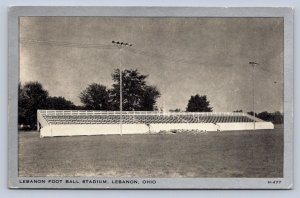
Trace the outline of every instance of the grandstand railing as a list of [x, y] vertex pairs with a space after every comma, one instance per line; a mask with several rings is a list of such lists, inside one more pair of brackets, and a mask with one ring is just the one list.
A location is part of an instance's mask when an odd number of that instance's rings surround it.
[[[38, 123], [40, 123], [43, 127], [44, 126], [48, 125], [48, 123], [43, 116], [43, 114], [39, 111], [37, 111], [37, 119]], [[37, 124], [37, 127], [39, 131], [39, 126], [40, 128], [39, 124]]]
[[187, 115], [192, 116], [190, 115], [197, 117], [198, 115], [201, 116], [246, 116], [259, 122], [264, 120], [260, 119], [243, 112], [173, 112], [153, 111], [121, 111], [123, 112], [117, 111], [103, 111], [83, 110], [38, 110], [39, 113], [43, 115], [50, 116], [61, 116], [92, 115], [134, 115], [147, 115], [176, 116], [180, 116]]

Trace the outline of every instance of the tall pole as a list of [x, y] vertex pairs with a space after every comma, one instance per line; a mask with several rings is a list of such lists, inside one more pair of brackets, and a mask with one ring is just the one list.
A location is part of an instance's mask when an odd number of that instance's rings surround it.
[[123, 93], [122, 92], [122, 84], [123, 86], [122, 79], [122, 56], [121, 52], [122, 54], [122, 49], [120, 45], [119, 50], [119, 68], [120, 84], [120, 134], [122, 137], [122, 126], [123, 122], [122, 113], [123, 108], [122, 105], [123, 101], [122, 97]]
[[123, 119], [122, 115], [123, 113], [123, 93], [122, 84], [123, 86], [122, 79], [122, 48], [127, 46], [130, 47], [133, 45], [128, 43], [116, 41], [112, 41], [113, 44], [118, 47], [119, 53], [119, 73], [120, 89], [120, 134], [122, 137], [123, 129], [122, 131]]
[[255, 88], [254, 84], [255, 86], [254, 77], [255, 65], [259, 65], [258, 63], [254, 62], [249, 62], [249, 63], [252, 67], [252, 98], [253, 102], [252, 100], [253, 104], [252, 103], [253, 107], [253, 117], [254, 115], [253, 124], [254, 130], [256, 130], [255, 124], [256, 120], [254, 119], [256, 119], [255, 112]]
[[252, 73], [252, 86], [253, 100], [253, 112], [254, 120], [253, 118], [254, 131], [255, 129], [255, 98], [254, 83], [254, 64], [251, 66], [253, 66]]

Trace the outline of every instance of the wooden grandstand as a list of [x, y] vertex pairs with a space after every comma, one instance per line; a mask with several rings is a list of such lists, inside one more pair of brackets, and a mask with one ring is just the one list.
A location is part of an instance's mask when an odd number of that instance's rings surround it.
[[152, 111], [126, 111], [122, 112], [116, 111], [88, 111], [66, 110], [38, 110], [37, 115], [38, 113], [38, 129], [41, 133], [41, 137], [48, 136], [83, 135], [112, 134], [119, 134], [120, 131], [126, 134], [157, 132], [165, 130], [176, 130], [180, 129], [187, 130], [214, 131], [238, 130], [255, 129], [270, 129], [274, 128], [273, 124], [262, 120], [245, 113], [235, 112], [236, 113], [228, 112], [223, 113], [219, 112], [166, 112], [168, 113]]
[[[253, 118], [251, 118], [245, 115], [207, 115], [197, 114], [187, 115], [183, 114], [157, 115], [131, 115], [126, 114], [122, 115], [123, 124], [138, 124], [143, 123], [147, 124], [156, 123], [215, 123], [238, 122], [253, 122]], [[114, 115], [44, 115], [45, 120], [50, 124], [118, 124], [120, 121], [120, 115]]]

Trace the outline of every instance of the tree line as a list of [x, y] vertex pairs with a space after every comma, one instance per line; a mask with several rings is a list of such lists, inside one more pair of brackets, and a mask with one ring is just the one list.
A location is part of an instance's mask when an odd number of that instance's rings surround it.
[[[281, 112], [277, 111], [273, 112], [263, 111], [264, 112], [256, 113], [255, 112], [255, 117], [262, 119], [262, 120], [272, 122], [274, 124], [282, 124], [284, 121], [284, 116]], [[253, 116], [253, 112], [246, 112], [249, 114]]]
[[[142, 74], [137, 70], [127, 69], [122, 71], [122, 110], [127, 111], [150, 111], [157, 110], [156, 102], [160, 95], [160, 93], [156, 87], [147, 84], [146, 80], [148, 76]], [[109, 89], [105, 86], [94, 83], [89, 85], [86, 89], [81, 92], [79, 96], [80, 100], [83, 105], [83, 109], [90, 110], [120, 110], [120, 70], [116, 68], [112, 74], [113, 85], [111, 89]]]
[[[60, 96], [56, 97], [49, 96], [48, 91], [44, 89], [40, 82], [29, 82], [23, 85], [19, 84], [18, 97], [18, 104], [19, 108], [18, 113], [18, 121], [19, 125], [25, 125], [32, 129], [36, 127], [37, 109], [62, 110], [93, 110], [116, 111], [120, 110], [120, 69], [115, 69], [111, 75], [113, 81], [112, 88], [110, 89], [103, 85], [95, 83], [88, 85], [78, 96], [82, 104], [81, 106], [77, 106], [72, 102]], [[122, 110], [127, 111], [151, 111], [158, 110], [156, 104], [157, 100], [160, 96], [160, 93], [157, 87], [149, 85], [147, 82], [148, 75], [141, 74], [138, 70], [127, 69], [122, 71]], [[186, 111], [191, 112], [209, 112], [213, 110], [206, 96], [201, 96], [197, 94], [195, 96], [191, 96], [187, 106]]]
[[[265, 121], [272, 122], [274, 124], [283, 124], [284, 120], [284, 116], [283, 113], [282, 113], [278, 111], [273, 112], [263, 111], [264, 112], [256, 113], [255, 112], [255, 117], [256, 117]], [[251, 112], [248, 112], [246, 113], [253, 116], [254, 115], [253, 111], [249, 111]], [[243, 112], [243, 110], [236, 110], [233, 112]]]
[[[120, 69], [115, 69], [111, 76], [113, 81], [112, 88], [110, 89], [103, 85], [95, 83], [90, 84], [79, 94], [79, 98], [83, 106], [77, 106], [72, 102], [62, 97], [50, 97], [48, 91], [44, 89], [40, 82], [29, 82], [23, 85], [19, 84], [18, 93], [18, 121], [19, 125], [25, 125], [32, 129], [36, 127], [37, 109], [74, 110], [104, 110], [108, 111], [113, 110], [117, 111], [120, 110]], [[122, 110], [127, 111], [150, 111], [157, 110], [156, 102], [160, 95], [159, 90], [154, 86], [148, 85], [146, 80], [149, 76], [141, 74], [138, 70], [127, 69], [122, 71], [122, 95], [123, 99], [122, 106]]]
[[[61, 110], [92, 110], [115, 111], [120, 110], [120, 69], [115, 69], [111, 75], [113, 81], [112, 88], [108, 88], [102, 84], [93, 83], [87, 86], [78, 96], [82, 104], [78, 106], [61, 96], [57, 97], [49, 96], [48, 91], [44, 89], [41, 83], [37, 82], [28, 82], [23, 85], [19, 84], [18, 91], [18, 121], [19, 125], [25, 125], [32, 129], [36, 128], [37, 111], [38, 109]], [[144, 75], [135, 69], [127, 69], [122, 71], [122, 110], [127, 111], [153, 111], [158, 110], [156, 103], [161, 94], [157, 87], [148, 84], [147, 81], [148, 75]], [[197, 94], [192, 96], [191, 96], [187, 103], [186, 112], [212, 112], [213, 108], [211, 107], [206, 95], [201, 95]], [[256, 117], [258, 117], [264, 120], [273, 121], [277, 122], [279, 120], [270, 114], [263, 112]], [[171, 110], [177, 112], [182, 111], [179, 109]]]

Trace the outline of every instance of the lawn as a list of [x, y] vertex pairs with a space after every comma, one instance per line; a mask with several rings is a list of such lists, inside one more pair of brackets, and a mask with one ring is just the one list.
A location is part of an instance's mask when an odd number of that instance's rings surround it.
[[239, 131], [216, 132], [200, 133], [191, 133], [185, 132], [173, 134], [163, 134], [115, 135], [63, 137], [57, 137], [39, 138], [39, 133], [35, 132], [19, 132], [19, 176], [96, 176], [145, 177], [230, 177], [283, 177], [283, 130], [282, 126], [276, 126], [275, 130]]

